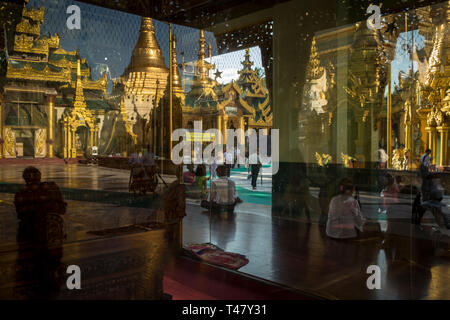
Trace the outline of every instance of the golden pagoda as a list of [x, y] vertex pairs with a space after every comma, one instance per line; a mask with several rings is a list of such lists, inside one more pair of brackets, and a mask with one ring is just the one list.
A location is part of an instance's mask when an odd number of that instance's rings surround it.
[[137, 144], [143, 148], [150, 144], [150, 139], [145, 132], [150, 123], [150, 116], [154, 106], [158, 104], [159, 100], [164, 94], [168, 81], [169, 70], [166, 66], [164, 56], [156, 38], [154, 25], [152, 19], [147, 17], [142, 17], [139, 37], [133, 50], [131, 59], [129, 65], [122, 76], [115, 83], [112, 95], [123, 97], [123, 101], [128, 118], [132, 124], [133, 132], [137, 137]]

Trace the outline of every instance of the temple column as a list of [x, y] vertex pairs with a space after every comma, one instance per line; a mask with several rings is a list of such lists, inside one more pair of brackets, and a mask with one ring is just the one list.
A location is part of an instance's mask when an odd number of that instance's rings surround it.
[[53, 120], [54, 102], [55, 96], [51, 95], [47, 95], [48, 111], [48, 124], [47, 149], [47, 157], [51, 158], [54, 156], [53, 143], [54, 135]]
[[226, 134], [227, 130], [227, 120], [228, 120], [226, 115], [224, 115], [222, 119], [223, 119], [222, 128], [223, 142], [224, 146], [227, 142], [227, 138]]
[[242, 130], [240, 138], [240, 144], [243, 145], [245, 144], [245, 125], [244, 118], [245, 117], [241, 116], [240, 121], [240, 127]]
[[449, 128], [447, 127], [440, 127], [439, 126], [438, 131], [440, 135], [440, 157], [438, 165], [441, 166], [446, 166], [447, 164], [447, 146], [448, 132]]
[[[222, 127], [222, 117], [221, 115], [217, 115], [217, 130], [222, 133], [222, 137], [223, 136]], [[224, 142], [221, 140], [217, 142], [219, 143], [217, 144], [221, 144]]]
[[427, 140], [427, 148], [431, 149], [432, 153], [431, 155], [432, 157], [432, 163], [435, 164], [436, 164], [436, 153], [437, 155], [436, 148], [436, 128], [434, 127], [427, 127], [426, 130], [428, 135]]
[[94, 135], [95, 129], [92, 128], [91, 130], [91, 127], [89, 131], [90, 135], [90, 143], [89, 147], [92, 147], [94, 144]]
[[66, 124], [64, 124], [63, 131], [64, 131], [63, 146], [63, 157], [66, 158], [68, 157], [68, 129]]
[[70, 153], [70, 158], [76, 158], [76, 154], [75, 139], [75, 130], [72, 128], [71, 127], [70, 134], [70, 149], [69, 147]]

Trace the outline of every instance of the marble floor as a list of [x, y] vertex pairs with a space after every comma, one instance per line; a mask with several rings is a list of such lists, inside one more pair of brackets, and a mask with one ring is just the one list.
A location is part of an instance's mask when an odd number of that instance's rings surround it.
[[[425, 238], [420, 241], [410, 242], [423, 255], [417, 264], [406, 260], [393, 260], [388, 257], [380, 237], [342, 242], [327, 238], [322, 227], [315, 223], [307, 224], [304, 220], [273, 217], [270, 206], [259, 203], [243, 203], [238, 206], [235, 215], [212, 215], [200, 207], [198, 201], [187, 199], [187, 215], [183, 222], [183, 239], [185, 244], [211, 242], [225, 250], [246, 255], [250, 262], [238, 271], [330, 299], [450, 299], [450, 261], [448, 249], [433, 250], [432, 238]], [[107, 202], [67, 200], [68, 208], [65, 220], [69, 237], [67, 241], [78, 241], [86, 237], [86, 231], [95, 230], [149, 221], [152, 216], [151, 209], [141, 206], [130, 206]], [[41, 171], [43, 180], [55, 181], [60, 187], [78, 190], [93, 190], [116, 193], [126, 197], [129, 175], [127, 171], [75, 164], [35, 164]], [[14, 207], [12, 193], [0, 193], [0, 240], [4, 242], [14, 241], [17, 223]], [[21, 175], [25, 166], [18, 164], [0, 165], [0, 183], [22, 183]], [[378, 265], [381, 270], [381, 290], [369, 290], [366, 285], [368, 275], [366, 271], [368, 265]], [[376, 196], [368, 194], [363, 201], [368, 205], [376, 203]], [[171, 177], [162, 177], [169, 181]]]

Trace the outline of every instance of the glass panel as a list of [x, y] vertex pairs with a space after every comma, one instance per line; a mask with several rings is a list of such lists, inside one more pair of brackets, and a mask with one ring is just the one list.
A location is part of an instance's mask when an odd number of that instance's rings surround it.
[[[174, 14], [173, 2], [145, 17], [74, 1], [47, 2], [31, 0], [24, 6], [0, 2], [0, 56], [2, 64], [0, 79], [0, 239], [4, 243], [19, 243], [19, 259], [22, 242], [37, 240], [40, 235], [23, 214], [37, 215], [45, 206], [32, 197], [42, 192], [52, 191], [56, 225], [64, 228], [67, 237], [60, 241], [70, 250], [99, 238], [118, 250], [156, 250], [151, 237], [135, 235], [151, 230], [165, 244], [157, 230], [164, 226], [174, 250], [184, 247], [182, 255], [284, 285], [308, 296], [347, 299], [448, 299], [449, 201], [449, 128], [450, 106], [448, 46], [449, 2], [443, 2], [427, 6], [382, 6], [337, 2], [323, 10], [306, 1], [279, 1], [224, 9], [205, 3], [198, 6], [175, 3], [184, 13]], [[25, 167], [36, 166], [45, 184], [32, 180], [40, 175], [32, 169], [22, 177]], [[141, 4], [131, 5], [120, 2], [120, 10], [136, 11]], [[127, 245], [119, 239], [125, 235], [134, 239]], [[31, 196], [33, 205], [20, 206]], [[62, 261], [58, 256], [54, 265], [63, 265]]]

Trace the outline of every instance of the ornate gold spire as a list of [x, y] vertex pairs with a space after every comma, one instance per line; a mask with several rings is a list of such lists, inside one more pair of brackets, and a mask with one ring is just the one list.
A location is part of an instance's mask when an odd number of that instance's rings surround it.
[[240, 74], [238, 81], [241, 85], [245, 85], [249, 84], [254, 83], [257, 79], [256, 71], [252, 69], [253, 64], [254, 64], [250, 59], [250, 52], [248, 47], [246, 50], [245, 56], [245, 60], [240, 63], [243, 65], [243, 69], [237, 72]]
[[152, 19], [147, 17], [142, 17], [139, 37], [136, 45], [132, 53], [130, 64], [127, 69], [128, 72], [147, 72], [156, 69], [160, 69], [164, 71], [168, 71], [164, 61], [164, 57], [155, 35], [155, 30]]
[[172, 72], [173, 78], [172, 82], [173, 88], [174, 93], [181, 93], [183, 92], [181, 78], [178, 69], [177, 59], [176, 50], [176, 38], [175, 33], [172, 38]]
[[213, 66], [205, 61], [206, 56], [205, 47], [206, 41], [204, 35], [204, 30], [200, 30], [199, 46], [198, 59], [196, 63], [195, 69], [195, 76], [193, 84], [194, 87], [211, 87], [212, 85], [209, 76], [209, 70], [214, 68]]
[[80, 60], [78, 57], [77, 62], [77, 71], [76, 88], [75, 95], [74, 106], [76, 109], [81, 108], [86, 108], [86, 105], [83, 90], [81, 76], [81, 69]]
[[205, 47], [206, 41], [204, 35], [204, 30], [200, 30], [199, 46], [198, 59], [199, 60], [204, 60], [206, 56], [205, 53]]
[[307, 79], [311, 80], [316, 79], [318, 79], [323, 75], [324, 69], [320, 64], [319, 58], [317, 50], [316, 41], [314, 37], [312, 40], [310, 57], [308, 66], [307, 67]]

